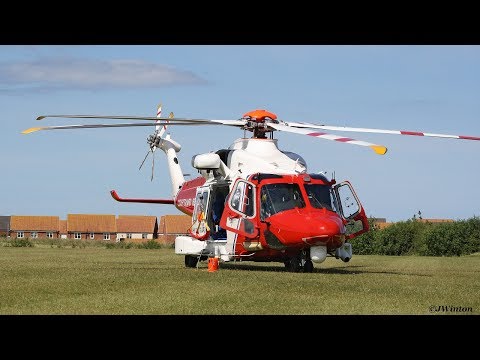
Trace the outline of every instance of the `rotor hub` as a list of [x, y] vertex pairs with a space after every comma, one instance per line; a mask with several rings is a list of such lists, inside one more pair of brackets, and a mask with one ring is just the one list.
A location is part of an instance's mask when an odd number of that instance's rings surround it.
[[257, 109], [244, 114], [242, 119], [246, 119], [246, 123], [243, 129], [253, 132], [253, 138], [266, 138], [266, 133], [274, 131], [275, 130], [268, 126], [267, 122], [277, 122], [275, 114], [270, 112], [263, 109]]
[[266, 119], [275, 120], [277, 119], [277, 115], [263, 109], [259, 109], [244, 113], [243, 118], [249, 121], [254, 121], [258, 123], [264, 123]]

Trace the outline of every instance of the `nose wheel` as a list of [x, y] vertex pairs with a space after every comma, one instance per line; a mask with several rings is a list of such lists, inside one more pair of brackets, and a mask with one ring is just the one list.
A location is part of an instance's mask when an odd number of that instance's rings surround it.
[[310, 259], [310, 255], [309, 250], [302, 250], [299, 254], [283, 262], [288, 272], [300, 272], [309, 273], [313, 272], [314, 266], [312, 260]]
[[189, 268], [195, 268], [197, 265], [198, 261], [198, 257], [196, 256], [189, 255], [185, 255], [185, 266]]

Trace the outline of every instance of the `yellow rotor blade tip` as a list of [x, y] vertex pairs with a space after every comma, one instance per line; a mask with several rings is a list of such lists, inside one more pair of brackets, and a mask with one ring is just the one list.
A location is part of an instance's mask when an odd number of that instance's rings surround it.
[[370, 146], [375, 152], [376, 153], [380, 155], [384, 155], [387, 151], [387, 148], [383, 146], [376, 145], [372, 145]]
[[38, 131], [42, 129], [42, 127], [33, 127], [28, 129], [27, 129], [23, 131], [22, 130], [22, 134], [27, 134]]

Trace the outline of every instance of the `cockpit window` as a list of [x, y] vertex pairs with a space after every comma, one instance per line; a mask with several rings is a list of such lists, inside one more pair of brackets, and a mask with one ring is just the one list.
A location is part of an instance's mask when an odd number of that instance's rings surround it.
[[332, 200], [330, 187], [325, 185], [319, 184], [304, 184], [305, 190], [307, 194], [309, 200], [312, 206], [316, 208], [325, 208], [331, 211], [335, 211], [332, 205]]
[[277, 184], [267, 184], [262, 187], [260, 196], [261, 198], [261, 218], [262, 220], [275, 214], [286, 210], [305, 207], [305, 202], [303, 198], [298, 184], [292, 184], [281, 183]]

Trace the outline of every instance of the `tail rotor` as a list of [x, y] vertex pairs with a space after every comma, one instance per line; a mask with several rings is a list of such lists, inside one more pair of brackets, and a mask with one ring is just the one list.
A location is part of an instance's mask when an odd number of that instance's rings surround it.
[[[139, 167], [140, 171], [149, 154], [152, 153], [151, 181], [153, 181], [154, 173], [155, 151], [159, 143], [162, 139], [165, 132], [167, 128], [167, 125], [161, 124], [155, 126], [155, 130], [153, 134], [147, 137], [147, 142], [149, 146], [149, 149], [142, 162]], [[157, 111], [157, 118], [161, 118], [162, 104], [159, 104]], [[172, 119], [174, 116], [173, 112], [170, 112], [169, 119]], [[157, 119], [156, 123], [160, 123], [161, 121]]]

